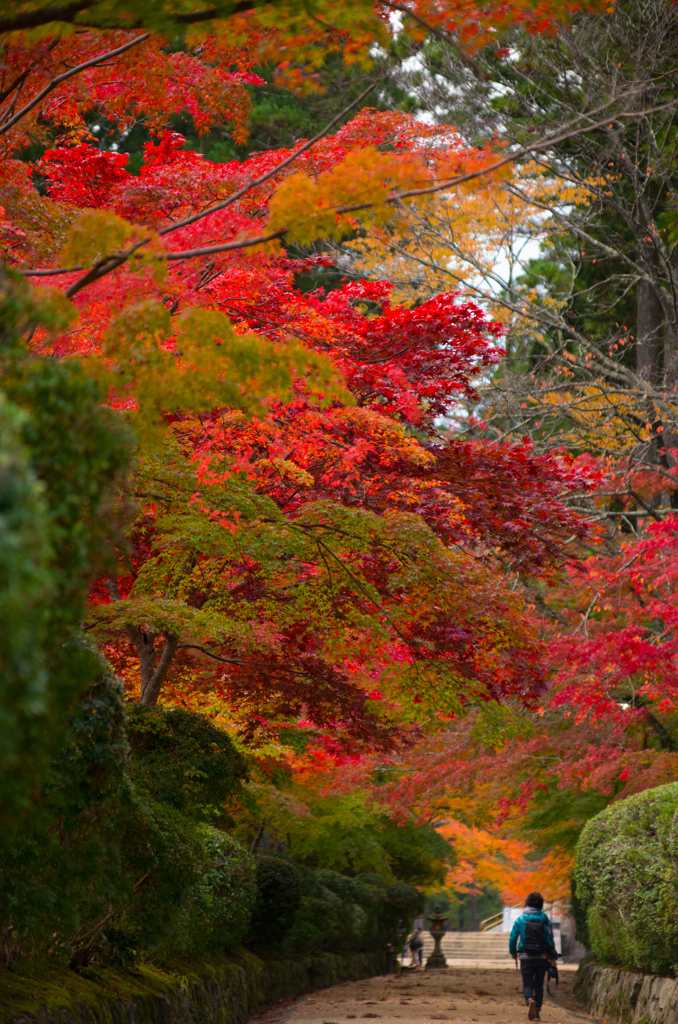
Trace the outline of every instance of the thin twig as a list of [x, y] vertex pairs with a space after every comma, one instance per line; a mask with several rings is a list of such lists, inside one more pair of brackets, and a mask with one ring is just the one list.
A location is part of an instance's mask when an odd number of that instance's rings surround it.
[[483, 71], [475, 60], [457, 42], [449, 31], [434, 25], [424, 19], [415, 11], [402, 4], [386, 0], [381, 0], [384, 6], [407, 15], [429, 32], [453, 48], [460, 59], [470, 67], [479, 80], [487, 80], [489, 76]]
[[51, 92], [64, 82], [88, 69], [109, 59], [119, 56], [144, 41], [150, 38], [150, 33], [145, 33], [129, 41], [125, 44], [113, 50], [104, 53], [70, 69], [50, 81], [47, 86], [22, 108], [0, 128], [0, 136], [4, 134], [45, 98]]

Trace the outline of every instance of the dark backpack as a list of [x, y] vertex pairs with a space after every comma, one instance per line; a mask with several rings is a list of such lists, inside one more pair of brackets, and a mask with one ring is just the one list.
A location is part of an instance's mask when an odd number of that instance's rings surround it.
[[544, 943], [543, 939], [544, 923], [542, 917], [536, 920], [532, 919], [526, 919], [525, 924], [525, 936], [521, 947], [521, 951], [529, 956], [540, 956], [544, 951]]

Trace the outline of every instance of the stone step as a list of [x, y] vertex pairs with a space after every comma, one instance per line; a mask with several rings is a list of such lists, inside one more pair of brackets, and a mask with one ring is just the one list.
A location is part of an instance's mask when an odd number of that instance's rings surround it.
[[[503, 943], [490, 945], [481, 943], [442, 942], [441, 944], [443, 948], [450, 949], [482, 949], [486, 950], [503, 949], [508, 947], [508, 939]], [[430, 946], [434, 945], [431, 941]]]
[[[509, 933], [467, 932], [447, 932], [441, 942], [441, 949], [446, 958], [452, 960], [475, 960], [506, 961], [509, 955], [508, 950]], [[434, 942], [429, 933], [424, 933], [424, 943], [423, 954], [424, 960], [433, 952]]]
[[[490, 943], [482, 940], [471, 941], [453, 940], [442, 939], [442, 945], [449, 948], [481, 948], [488, 949], [503, 948], [508, 945], [508, 934], [502, 941]], [[434, 942], [431, 938], [430, 943]]]
[[480, 936], [476, 937], [474, 933], [471, 933], [468, 938], [457, 936], [444, 936], [442, 940], [449, 944], [476, 945], [480, 944], [488, 946], [497, 945], [501, 945], [504, 941], [508, 941], [508, 933], [500, 934], [496, 937], [486, 937]]
[[442, 939], [442, 946], [448, 946], [452, 949], [499, 949], [504, 947], [508, 942], [508, 934], [503, 942], [484, 942], [480, 941], [474, 942], [462, 942], [458, 939]]

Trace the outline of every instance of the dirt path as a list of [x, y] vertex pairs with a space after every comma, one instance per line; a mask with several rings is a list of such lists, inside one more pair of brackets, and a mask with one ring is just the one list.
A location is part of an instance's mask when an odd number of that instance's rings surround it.
[[[349, 982], [308, 996], [287, 1005], [274, 1008], [250, 1024], [348, 1024], [352, 1021], [361, 1024], [368, 1018], [378, 1024], [468, 1024], [512, 1024], [528, 1020], [518, 971], [501, 966], [489, 968], [456, 966], [443, 972], [406, 972], [399, 976], [373, 978], [358, 982]], [[578, 1007], [572, 996], [573, 969], [565, 965], [557, 992], [551, 984], [552, 996], [545, 995], [541, 1016], [542, 1024], [573, 1024], [577, 1021], [596, 1021]]]

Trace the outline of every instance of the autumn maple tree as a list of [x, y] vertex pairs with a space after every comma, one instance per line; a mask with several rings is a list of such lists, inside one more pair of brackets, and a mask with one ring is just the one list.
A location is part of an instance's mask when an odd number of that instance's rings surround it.
[[[442, 210], [452, 193], [469, 197], [482, 179], [485, 199], [511, 178], [510, 162], [531, 150], [469, 145], [451, 127], [425, 124], [406, 114], [356, 108], [349, 123], [291, 147], [225, 163], [207, 161], [166, 125], [171, 114], [186, 110], [199, 132], [227, 122], [235, 138], [245, 137], [249, 97], [260, 63], [277, 61], [277, 81], [302, 87], [327, 51], [366, 61], [375, 41], [389, 48], [388, 14], [400, 11], [407, 33], [445, 33], [472, 67], [478, 47], [491, 48], [494, 28], [518, 21], [534, 32], [550, 30], [563, 5], [476, 8], [463, 4], [317, 6], [311, 29], [296, 9], [239, 4], [194, 11], [181, 4], [106, 7], [82, 1], [49, 13], [19, 4], [0, 19], [6, 42], [0, 132], [4, 145], [1, 235], [8, 259], [58, 314], [59, 328], [33, 330], [27, 342], [33, 355], [78, 364], [98, 388], [104, 405], [129, 421], [138, 442], [131, 476], [117, 501], [131, 511], [127, 538], [118, 538], [112, 566], [92, 580], [85, 629], [124, 681], [128, 698], [204, 709], [282, 759], [314, 798], [288, 806], [324, 806], [323, 773], [341, 772], [355, 787], [346, 804], [363, 803], [350, 821], [440, 821], [451, 782], [471, 786], [480, 767], [530, 757], [524, 718], [544, 707], [550, 637], [526, 599], [563, 580], [563, 564], [591, 531], [570, 500], [593, 486], [591, 469], [562, 451], [540, 454], [527, 439], [494, 443], [461, 430], [503, 356], [503, 328], [474, 303], [435, 288], [419, 305], [370, 267], [371, 280], [361, 280], [340, 257], [333, 269], [347, 276], [332, 290], [303, 288], [304, 277], [333, 263], [328, 243], [402, 237], [414, 220]], [[100, 123], [123, 133], [142, 117], [150, 134], [139, 165], [88, 130], [95, 112]], [[509, 811], [535, 787], [523, 772], [524, 791], [498, 786], [486, 805]], [[518, 846], [504, 889], [522, 884], [527, 846]], [[269, 808], [243, 827], [248, 843], [274, 814]], [[288, 732], [307, 747], [299, 759], [280, 749]], [[276, 808], [275, 785], [259, 782], [258, 803]], [[393, 775], [378, 794], [367, 776], [379, 766]], [[495, 852], [496, 840], [479, 826], [474, 841]], [[448, 838], [463, 846], [471, 834], [452, 824]], [[27, 145], [42, 151], [29, 163]]]
[[[585, 529], [560, 498], [582, 482], [564, 460], [534, 456], [527, 445], [506, 449], [444, 438], [437, 423], [453, 413], [459, 398], [474, 400], [474, 382], [501, 357], [498, 330], [477, 308], [444, 294], [413, 310], [390, 306], [388, 284], [349, 283], [331, 294], [296, 292], [292, 277], [315, 262], [288, 258], [279, 250], [244, 256], [227, 251], [168, 262], [171, 269], [149, 265], [104, 276], [76, 295], [80, 329], [56, 342], [59, 353], [85, 356], [118, 407], [127, 407], [146, 439], [133, 485], [141, 509], [120, 575], [97, 586], [91, 626], [124, 659], [131, 648], [138, 659], [142, 700], [155, 703], [165, 680], [191, 677], [248, 712], [251, 725], [304, 713], [315, 722], [376, 740], [382, 720], [386, 742], [396, 719], [417, 720], [420, 703], [452, 716], [471, 703], [515, 698], [533, 704], [542, 684], [538, 645], [517, 602], [495, 572], [498, 564], [509, 563], [514, 571], [542, 574], [557, 560], [563, 537]], [[48, 151], [38, 167], [56, 201], [96, 211], [75, 222], [72, 245], [82, 224], [139, 225], [148, 232], [189, 221], [169, 237], [180, 253], [208, 248], [218, 230], [242, 231], [264, 216], [273, 196], [282, 205], [281, 186], [272, 194], [270, 180], [222, 213], [191, 222], [193, 215], [263, 169], [279, 166], [288, 154], [267, 154], [240, 165], [212, 165], [181, 148], [182, 139], [169, 135], [147, 146], [141, 175], [127, 174], [120, 157], [85, 146]], [[403, 115], [364, 114], [302, 156], [282, 184], [355, 189], [357, 171], [383, 159], [385, 173], [412, 174], [412, 164], [440, 133], [423, 131]], [[429, 154], [430, 163], [478, 159], [454, 150]], [[379, 141], [396, 149], [382, 159], [373, 144]], [[64, 276], [66, 289], [83, 278], [76, 272]]]
[[[98, 78], [100, 63], [84, 51], [102, 41], [97, 27], [88, 26], [81, 41], [87, 67], [60, 113], [60, 85], [44, 85], [45, 97], [6, 119], [7, 133], [20, 124], [19, 144], [42, 130], [36, 118], [70, 124], [70, 132], [35, 165], [49, 197], [33, 196], [22, 165], [11, 164], [7, 235], [14, 238], [16, 258], [39, 256], [45, 213], [37, 231], [32, 209], [56, 210], [64, 237], [60, 255], [42, 245], [46, 263], [33, 277], [53, 277], [78, 310], [75, 329], [46, 343], [62, 357], [81, 356], [117, 408], [128, 411], [142, 442], [133, 488], [141, 510], [119, 574], [97, 585], [90, 627], [122, 657], [135, 652], [142, 700], [154, 704], [166, 679], [191, 678], [236, 702], [254, 723], [306, 713], [313, 721], [375, 738], [382, 721], [386, 743], [398, 718], [416, 720], [419, 703], [435, 704], [439, 714], [455, 714], [471, 702], [511, 699], [533, 702], [542, 684], [537, 645], [515, 600], [496, 574], [497, 558], [524, 572], [548, 572], [564, 536], [583, 529], [559, 499], [580, 482], [563, 460], [535, 459], [526, 447], [477, 446], [446, 439], [438, 424], [453, 415], [458, 398], [474, 401], [478, 377], [501, 358], [498, 329], [476, 308], [443, 294], [415, 310], [390, 306], [388, 284], [348, 284], [337, 292], [301, 294], [293, 277], [314, 265], [314, 259], [289, 259], [278, 240], [302, 243], [393, 220], [396, 201], [407, 204], [445, 181], [479, 173], [496, 159], [490, 151], [468, 149], [449, 129], [421, 126], [406, 116], [363, 112], [342, 130], [291, 151], [255, 155], [243, 163], [213, 164], [184, 149], [181, 136], [166, 132], [146, 145], [140, 174], [129, 173], [124, 156], [78, 140], [78, 124], [93, 106], [119, 125], [139, 114], [134, 64], [159, 87], [140, 93], [157, 126], [173, 103], [175, 86], [190, 111], [209, 75], [229, 73], [218, 91], [237, 127], [255, 53], [272, 40], [258, 11], [235, 49], [208, 26], [192, 49], [164, 56], [159, 37], [134, 46], [120, 42], [121, 77], [114, 87]], [[32, 56], [35, 81], [69, 38], [56, 35]], [[225, 115], [225, 108], [195, 107], [198, 129]], [[17, 36], [17, 70], [33, 44]]]
[[[420, 39], [428, 32], [444, 33], [471, 62], [474, 50], [488, 44], [499, 27], [519, 23], [532, 32], [550, 31], [556, 18], [579, 6], [568, 1], [486, 6], [459, 2], [400, 4], [384, 0], [377, 4], [356, 0], [347, 6], [318, 1], [307, 12], [282, 2], [265, 5], [246, 0], [195, 8], [181, 0], [161, 3], [102, 3], [97, 0], [72, 0], [54, 4], [26, 4], [18, 0], [9, 0], [0, 19], [0, 31], [4, 38], [3, 79], [0, 94], [0, 136], [21, 140], [44, 131], [45, 123], [56, 122], [71, 129], [83, 126], [83, 114], [96, 108], [122, 124], [142, 113], [157, 124], [185, 106], [202, 129], [220, 119], [231, 119], [238, 134], [245, 132], [248, 97], [243, 85], [258, 79], [251, 74], [254, 63], [275, 63], [279, 81], [293, 85], [312, 74], [327, 52], [342, 50], [349, 59], [370, 62], [367, 53], [373, 42], [388, 43], [387, 17], [396, 11], [405, 16], [405, 31]], [[185, 44], [168, 53], [166, 45], [179, 39]]]

